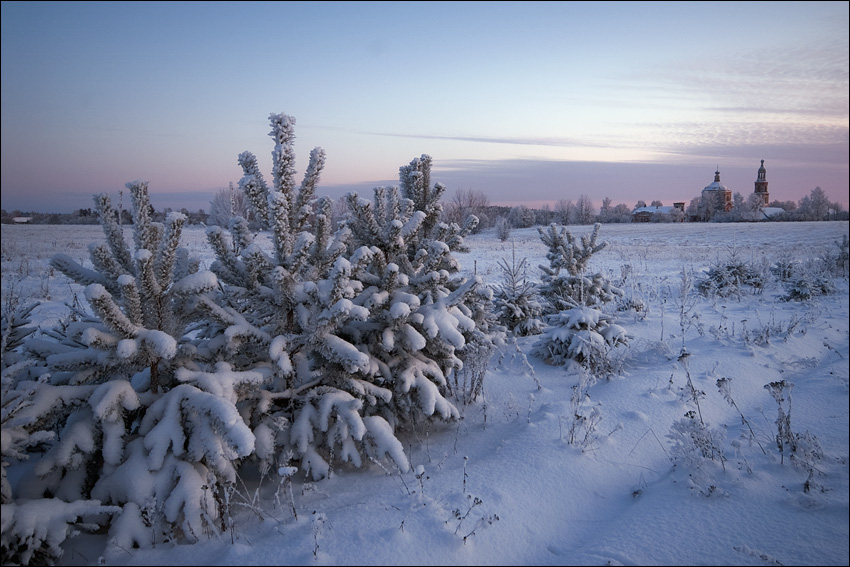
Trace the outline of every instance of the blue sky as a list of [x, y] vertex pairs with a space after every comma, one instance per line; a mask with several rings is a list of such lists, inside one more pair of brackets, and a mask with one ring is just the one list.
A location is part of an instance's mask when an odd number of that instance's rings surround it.
[[242, 177], [236, 156], [246, 150], [256, 153], [265, 176], [271, 173], [268, 114], [283, 112], [295, 117], [299, 182], [313, 147], [324, 147], [328, 158], [318, 193], [338, 197], [351, 190], [370, 197], [372, 186], [398, 184], [398, 168], [424, 153], [434, 159], [433, 179], [456, 189], [483, 191], [493, 204], [538, 204], [588, 195], [599, 204], [604, 196], [633, 207], [637, 200], [689, 201], [711, 182], [719, 166], [722, 181], [734, 191], [750, 194], [761, 159], [765, 159], [771, 199], [798, 200], [817, 186], [848, 208], [848, 2], [2, 2], [2, 209], [63, 212], [91, 206], [93, 192], [117, 194], [129, 180], [148, 179], [154, 207], [208, 209], [213, 193]]

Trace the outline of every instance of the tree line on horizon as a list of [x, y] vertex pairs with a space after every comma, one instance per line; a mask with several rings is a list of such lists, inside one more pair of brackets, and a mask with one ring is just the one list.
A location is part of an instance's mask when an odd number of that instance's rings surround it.
[[[605, 197], [598, 210], [588, 195], [582, 194], [574, 201], [570, 199], [559, 199], [554, 206], [545, 205], [539, 208], [531, 208], [525, 205], [509, 206], [493, 205], [482, 190], [459, 189], [445, 205], [443, 211], [444, 221], [459, 222], [469, 214], [475, 214], [480, 221], [475, 233], [504, 223], [513, 228], [527, 228], [535, 226], [547, 226], [552, 223], [567, 225], [583, 225], [633, 222], [633, 211], [646, 207], [665, 207], [661, 200], [652, 200], [649, 204], [641, 198], [632, 208], [623, 203], [615, 204], [610, 197]], [[209, 212], [202, 208], [193, 212], [184, 207], [177, 211], [168, 207], [158, 211], [150, 204], [150, 216], [156, 222], [164, 222], [170, 212], [179, 212], [186, 216], [188, 225], [216, 225], [226, 227], [232, 215], [239, 215], [248, 220], [249, 224], [258, 222], [255, 211], [242, 193], [234, 189], [232, 182], [228, 189], [220, 189], [210, 202]], [[653, 215], [650, 222], [751, 222], [754, 214], [764, 208], [758, 199], [746, 197], [739, 192], [734, 192], [731, 211], [718, 211], [702, 196], [694, 197], [683, 211]], [[830, 201], [822, 188], [818, 186], [799, 200], [772, 200], [767, 207], [784, 209], [784, 213], [772, 215], [768, 220], [778, 222], [850, 220], [850, 212], [845, 210], [841, 203]], [[70, 213], [47, 213], [15, 210], [8, 212], [4, 209], [0, 210], [0, 224], [14, 224], [16, 219], [27, 218], [29, 224], [100, 224], [94, 208], [82, 208]], [[128, 209], [115, 210], [118, 223], [130, 225], [134, 222]], [[334, 214], [336, 221], [345, 212], [345, 197], [334, 200]]]

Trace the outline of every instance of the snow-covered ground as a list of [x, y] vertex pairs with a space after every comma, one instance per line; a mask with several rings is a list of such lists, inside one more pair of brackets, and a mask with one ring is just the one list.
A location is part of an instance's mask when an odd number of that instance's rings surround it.
[[[403, 437], [413, 470], [405, 475], [369, 462], [360, 469], [337, 465], [330, 478], [316, 483], [296, 475], [291, 497], [274, 479], [243, 478], [233, 531], [188, 546], [159, 542], [150, 549], [106, 548], [103, 536], [84, 534], [68, 540], [62, 564], [166, 565], [848, 565], [848, 429], [848, 277], [833, 278], [837, 293], [805, 301], [779, 301], [788, 290], [769, 270], [778, 261], [816, 264], [837, 250], [836, 242], [848, 235], [848, 222], [811, 223], [602, 225], [598, 238], [610, 244], [590, 260], [590, 269], [608, 274], [643, 309], [620, 312], [618, 321], [634, 338], [613, 353], [623, 373], [581, 388], [586, 395], [570, 403], [579, 375], [527, 356], [537, 337], [522, 338], [493, 363], [485, 381], [483, 401], [463, 407], [460, 422], [409, 431]], [[2, 226], [2, 296], [41, 302], [34, 316], [41, 325], [51, 325], [65, 317], [66, 304], [82, 299], [82, 289], [48, 266], [49, 258], [58, 251], [88, 263], [87, 244], [105, 240], [99, 226]], [[528, 279], [539, 279], [547, 250], [535, 229], [514, 229], [505, 243], [491, 230], [466, 238], [471, 252], [456, 254], [467, 274], [477, 273], [494, 286], [503, 280], [498, 261], [528, 258]], [[734, 257], [767, 275], [763, 289], [744, 288], [732, 296], [700, 295], [694, 287], [683, 297], [683, 272], [697, 283], [710, 268]], [[796, 453], [781, 452], [776, 441], [779, 406], [766, 385], [784, 382], [791, 431], [801, 443]], [[681, 433], [688, 411], [700, 414], [710, 435], [703, 452], [691, 452]], [[213, 259], [201, 227], [184, 231], [184, 245], [208, 263]], [[576, 237], [590, 232], [591, 228], [569, 227]], [[679, 361], [683, 348], [691, 355]]]

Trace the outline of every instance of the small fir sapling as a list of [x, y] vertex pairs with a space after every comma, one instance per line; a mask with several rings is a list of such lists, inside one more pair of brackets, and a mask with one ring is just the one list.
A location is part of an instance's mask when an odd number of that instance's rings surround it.
[[797, 269], [792, 277], [785, 282], [786, 292], [780, 299], [784, 301], [807, 301], [818, 297], [832, 294], [836, 292], [837, 288], [832, 280], [832, 276], [823, 263], [807, 262], [804, 266]]
[[[127, 183], [134, 203], [134, 251], [127, 245], [107, 195], [94, 196], [107, 243], [90, 246], [92, 268], [84, 267], [63, 253], [53, 257], [52, 265], [77, 282], [86, 285], [86, 299], [95, 314], [70, 323], [64, 328], [27, 341], [24, 348], [40, 363], [31, 380], [19, 382], [18, 388], [27, 391], [29, 405], [14, 416], [12, 425], [35, 431], [54, 430], [57, 436], [37, 458], [33, 470], [38, 478], [21, 497], [37, 497], [46, 493], [67, 502], [100, 502], [122, 506], [121, 522], [112, 522], [109, 536], [117, 541], [131, 541], [144, 523], [141, 512], [149, 502], [157, 502], [164, 518], [161, 535], [194, 541], [213, 526], [220, 512], [202, 507], [202, 488], [211, 473], [218, 483], [233, 480], [237, 461], [253, 452], [255, 438], [238, 413], [234, 392], [251, 390], [251, 384], [264, 379], [261, 375], [238, 376], [221, 366], [220, 381], [201, 379], [210, 361], [204, 357], [204, 340], [192, 334], [204, 318], [196, 307], [216, 293], [216, 275], [199, 269], [199, 262], [179, 246], [185, 215], [169, 213], [165, 226], [151, 221], [147, 182]], [[110, 517], [102, 516], [100, 521], [109, 527]]]
[[539, 236], [548, 249], [546, 257], [549, 262], [549, 266], [539, 265], [543, 273], [539, 292], [549, 304], [548, 312], [552, 313], [573, 308], [575, 304], [586, 306], [594, 306], [606, 304], [623, 295], [623, 291], [612, 284], [610, 280], [601, 273], [587, 275], [588, 263], [592, 256], [608, 246], [608, 241], [597, 242], [601, 223], [596, 223], [591, 232], [578, 239], [565, 227], [552, 224], [546, 229], [538, 228]]
[[620, 277], [616, 283], [616, 287], [623, 290], [623, 295], [616, 300], [616, 307], [617, 311], [634, 314], [636, 320], [642, 320], [647, 317], [648, 311], [641, 284], [628, 285], [635, 281], [633, 277], [634, 269], [631, 264], [625, 264], [620, 267], [621, 272]]
[[[352, 246], [369, 246], [374, 259], [358, 276], [364, 285], [363, 299], [371, 314], [368, 322], [354, 325], [361, 334], [360, 341], [389, 376], [397, 376], [392, 410], [398, 420], [408, 421], [422, 413], [422, 402], [432, 397], [453, 414], [457, 411], [444, 395], [451, 393], [465, 404], [475, 400], [480, 393], [489, 358], [504, 341], [504, 331], [498, 328], [489, 311], [493, 293], [478, 276], [467, 278], [460, 276], [460, 265], [453, 252], [467, 250], [464, 239], [477, 225], [477, 217], [469, 216], [463, 226], [440, 221], [445, 186], [439, 183], [430, 186], [431, 157], [424, 154], [399, 169], [400, 188], [376, 187], [372, 201], [351, 194], [347, 197], [350, 212], [348, 224], [353, 234]], [[429, 408], [423, 417], [437, 415]], [[442, 419], [455, 417], [441, 412]]]
[[549, 249], [547, 256], [551, 265], [542, 267], [544, 274], [540, 290], [553, 312], [546, 317], [547, 327], [537, 342], [532, 346], [531, 353], [552, 364], [561, 365], [576, 363], [584, 368], [601, 375], [610, 376], [616, 372], [615, 362], [610, 358], [610, 350], [620, 345], [627, 345], [632, 336], [609, 315], [603, 312], [603, 306], [624, 293], [600, 273], [588, 277], [584, 275], [588, 262], [593, 254], [608, 246], [606, 242], [596, 244], [600, 226], [597, 222], [592, 232], [578, 240], [564, 227], [559, 228], [553, 224], [546, 230], [538, 229], [541, 239]]
[[546, 318], [547, 327], [537, 342], [532, 346], [531, 353], [552, 364], [561, 365], [573, 362], [597, 374], [609, 376], [616, 372], [614, 361], [609, 356], [611, 348], [627, 344], [632, 337], [624, 328], [614, 322], [614, 318], [602, 311], [604, 305], [624, 294], [600, 273], [588, 277], [584, 275], [589, 261], [593, 254], [607, 247], [607, 242], [596, 243], [601, 225], [597, 223], [591, 232], [578, 240], [564, 227], [559, 228], [553, 223], [547, 230], [537, 229], [541, 239], [550, 250], [546, 255], [550, 266], [540, 266], [544, 273], [540, 293], [547, 300], [550, 313]]
[[759, 293], [764, 289], [767, 279], [765, 275], [766, 269], [761, 269], [752, 262], [747, 262], [740, 257], [740, 250], [730, 246], [727, 250], [727, 257], [724, 261], [719, 258], [710, 266], [704, 277], [696, 282], [696, 289], [703, 295], [708, 297], [735, 298], [740, 298], [745, 289], [749, 288]]
[[527, 268], [527, 258], [517, 261], [515, 246], [512, 251], [511, 264], [505, 259], [498, 260], [498, 265], [501, 271], [503, 282], [495, 287], [494, 296], [494, 305], [499, 322], [503, 325], [515, 336], [539, 335], [545, 327], [544, 318], [545, 306], [538, 293], [536, 284], [528, 280], [526, 276]]
[[600, 376], [611, 376], [617, 372], [616, 364], [610, 355], [610, 350], [620, 345], [627, 345], [632, 337], [624, 328], [614, 322], [613, 317], [595, 308], [575, 303], [571, 308], [547, 317], [548, 326], [532, 346], [531, 353], [554, 365], [567, 365], [574, 363]]

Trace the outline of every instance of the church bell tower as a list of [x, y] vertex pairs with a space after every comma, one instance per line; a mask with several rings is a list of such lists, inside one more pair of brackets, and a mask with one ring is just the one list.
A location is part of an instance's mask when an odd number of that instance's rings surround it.
[[755, 193], [761, 196], [763, 204], [766, 208], [769, 204], [768, 181], [766, 179], [766, 171], [764, 167], [764, 161], [762, 158], [760, 169], [759, 167], [757, 178], [754, 185], [754, 193]]

